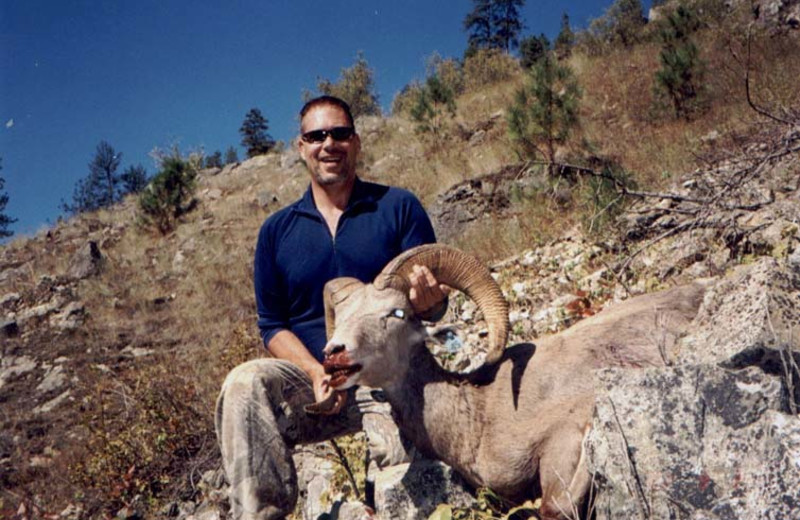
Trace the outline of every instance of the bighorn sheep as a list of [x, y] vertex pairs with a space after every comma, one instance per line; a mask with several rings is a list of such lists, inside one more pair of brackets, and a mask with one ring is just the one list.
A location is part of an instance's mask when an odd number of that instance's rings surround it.
[[[702, 299], [703, 285], [696, 284], [629, 300], [580, 323], [558, 335], [505, 349], [509, 326], [507, 301], [486, 267], [475, 258], [443, 245], [426, 245], [408, 251], [391, 262], [371, 285], [352, 278], [338, 278], [328, 283], [324, 294], [328, 332], [325, 367], [339, 391], [357, 384], [383, 388], [394, 409], [401, 430], [424, 455], [445, 461], [475, 486], [487, 486], [513, 501], [542, 496], [541, 514], [550, 519], [574, 515], [591, 482], [584, 462], [583, 440], [593, 417], [592, 369], [607, 366], [647, 366], [663, 364], [658, 344], [678, 335], [693, 318]], [[439, 281], [466, 292], [484, 313], [489, 331], [487, 363], [472, 375], [456, 375], [442, 369], [425, 346], [426, 331], [409, 304], [407, 277], [415, 264], [428, 266]]]

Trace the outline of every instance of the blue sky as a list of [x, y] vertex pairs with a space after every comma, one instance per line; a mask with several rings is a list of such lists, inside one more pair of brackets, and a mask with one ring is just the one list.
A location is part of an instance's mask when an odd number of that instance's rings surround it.
[[[467, 42], [461, 23], [473, 5], [470, 0], [327, 0], [236, 0], [213, 2], [179, 0], [0, 0], [0, 154], [9, 202], [5, 213], [19, 220], [10, 227], [17, 234], [31, 234], [58, 217], [61, 199], [70, 201], [75, 183], [86, 175], [97, 144], [106, 139], [122, 156], [122, 168], [141, 163], [153, 174], [152, 148], [178, 144], [183, 151], [201, 147], [208, 153], [235, 145], [243, 158], [238, 129], [248, 109], [258, 106], [268, 120], [272, 137], [290, 140], [296, 131], [302, 90], [314, 88], [319, 77], [336, 80], [342, 67], [351, 66], [360, 50], [374, 70], [379, 101], [386, 111], [396, 93], [412, 79], [424, 76], [426, 58], [436, 51], [444, 57], [461, 57]], [[567, 12], [574, 28], [585, 28], [591, 19], [601, 16], [612, 0], [528, 1], [523, 9], [524, 35], [544, 33], [553, 38], [559, 30], [561, 14]]]

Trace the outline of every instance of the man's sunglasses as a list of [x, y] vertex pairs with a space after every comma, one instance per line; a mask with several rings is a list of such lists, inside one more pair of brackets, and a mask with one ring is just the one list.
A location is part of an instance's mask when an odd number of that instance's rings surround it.
[[308, 143], [321, 143], [325, 141], [328, 135], [330, 135], [334, 141], [345, 141], [350, 139], [355, 133], [355, 129], [352, 127], [335, 127], [327, 130], [323, 129], [310, 131], [302, 134], [301, 136], [302, 140]]

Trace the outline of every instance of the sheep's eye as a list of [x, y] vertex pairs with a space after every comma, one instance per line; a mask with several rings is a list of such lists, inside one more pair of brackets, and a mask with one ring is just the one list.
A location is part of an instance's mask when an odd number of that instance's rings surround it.
[[406, 316], [405, 311], [401, 309], [393, 309], [389, 314], [388, 316], [398, 318], [403, 320]]

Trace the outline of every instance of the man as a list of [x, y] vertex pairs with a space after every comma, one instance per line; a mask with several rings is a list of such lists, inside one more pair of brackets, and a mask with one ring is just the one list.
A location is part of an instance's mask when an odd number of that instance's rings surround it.
[[[411, 247], [435, 241], [433, 228], [419, 201], [408, 191], [360, 181], [355, 172], [361, 145], [348, 104], [336, 97], [324, 96], [310, 100], [300, 112], [301, 134], [296, 144], [310, 174], [310, 186], [302, 199], [270, 216], [261, 228], [254, 262], [254, 278], [259, 326], [264, 344], [275, 359], [258, 359], [239, 366], [227, 376], [217, 403], [216, 426], [225, 470], [231, 485], [231, 504], [234, 518], [280, 519], [293, 510], [297, 496], [297, 479], [291, 456], [293, 445], [320, 441], [365, 428], [372, 461], [379, 466], [401, 462], [406, 455], [389, 415], [388, 404], [375, 401], [370, 391], [334, 392], [321, 363], [326, 339], [322, 295], [324, 284], [334, 278], [348, 275], [370, 283], [390, 259]], [[416, 266], [409, 298], [418, 315], [429, 318], [443, 311], [446, 287], [440, 286], [427, 268]], [[336, 404], [322, 416], [306, 413], [305, 404], [325, 401], [331, 396]]]

